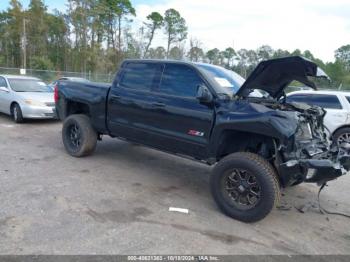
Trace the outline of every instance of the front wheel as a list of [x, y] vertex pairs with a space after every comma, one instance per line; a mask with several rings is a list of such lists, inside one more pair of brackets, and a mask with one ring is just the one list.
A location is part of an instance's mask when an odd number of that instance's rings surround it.
[[280, 186], [275, 172], [272, 166], [263, 158], [256, 154], [244, 152], [237, 152], [229, 155], [222, 159], [214, 168], [210, 183], [212, 194], [214, 199], [221, 210], [227, 215], [235, 219], [245, 222], [255, 222], [260, 220], [267, 216], [270, 212], [278, 203], [280, 196]]
[[21, 108], [20, 108], [19, 104], [15, 103], [14, 103], [11, 108], [11, 114], [14, 122], [17, 123], [23, 123], [24, 120]]
[[65, 119], [62, 130], [62, 137], [63, 143], [67, 152], [71, 155], [75, 157], [80, 157], [88, 155], [93, 153], [96, 147], [97, 139], [97, 134], [91, 124], [88, 116], [79, 114], [74, 114], [76, 115], [72, 115]]

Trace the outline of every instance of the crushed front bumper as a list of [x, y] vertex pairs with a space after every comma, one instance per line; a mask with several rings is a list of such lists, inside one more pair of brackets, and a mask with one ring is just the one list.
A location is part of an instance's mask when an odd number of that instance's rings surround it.
[[350, 154], [343, 152], [339, 152], [338, 157], [333, 161], [329, 159], [310, 159], [290, 160], [286, 162], [279, 165], [278, 170], [281, 180], [283, 186], [287, 186], [300, 183], [301, 182], [308, 182], [322, 184], [325, 182], [335, 179], [342, 175], [346, 174], [349, 169], [350, 171]]

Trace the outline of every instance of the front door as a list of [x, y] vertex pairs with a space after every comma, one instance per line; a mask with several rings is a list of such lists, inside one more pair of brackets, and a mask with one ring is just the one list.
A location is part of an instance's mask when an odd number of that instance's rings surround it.
[[158, 138], [160, 142], [165, 148], [174, 152], [188, 155], [202, 159], [206, 157], [207, 153], [206, 151], [209, 141], [214, 118], [214, 108], [213, 104], [202, 104], [196, 97], [198, 86], [205, 84], [204, 81], [197, 70], [189, 65], [168, 63], [165, 66], [159, 87], [156, 91], [156, 106], [154, 115], [157, 120], [154, 127], [158, 134]]

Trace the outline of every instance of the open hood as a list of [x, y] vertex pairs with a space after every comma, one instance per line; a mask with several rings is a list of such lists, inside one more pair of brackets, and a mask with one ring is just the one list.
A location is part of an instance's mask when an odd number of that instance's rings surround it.
[[316, 85], [308, 79], [308, 76], [315, 77], [323, 77], [328, 78], [328, 76], [313, 62], [305, 58], [298, 56], [291, 56], [293, 57], [288, 57], [269, 60], [264, 61], [258, 64], [257, 66], [240, 88], [236, 94], [237, 96], [246, 97], [255, 89], [259, 89], [265, 91], [275, 98], [279, 98], [283, 93], [284, 89], [294, 80], [298, 81], [316, 90]]

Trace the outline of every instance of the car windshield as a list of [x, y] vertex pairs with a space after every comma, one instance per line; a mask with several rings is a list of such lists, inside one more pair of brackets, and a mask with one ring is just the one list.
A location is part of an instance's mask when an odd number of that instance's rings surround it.
[[17, 78], [19, 79], [11, 78], [13, 79], [9, 79], [9, 82], [12, 90], [16, 92], [52, 92], [52, 89], [48, 87], [45, 83], [37, 79], [23, 79]]
[[232, 71], [218, 66], [203, 64], [198, 64], [198, 67], [203, 70], [208, 77], [211, 78], [212, 82], [216, 83], [217, 91], [219, 93], [221, 93], [229, 95], [230, 97], [236, 93], [242, 85], [244, 83], [245, 79], [238, 74]]

